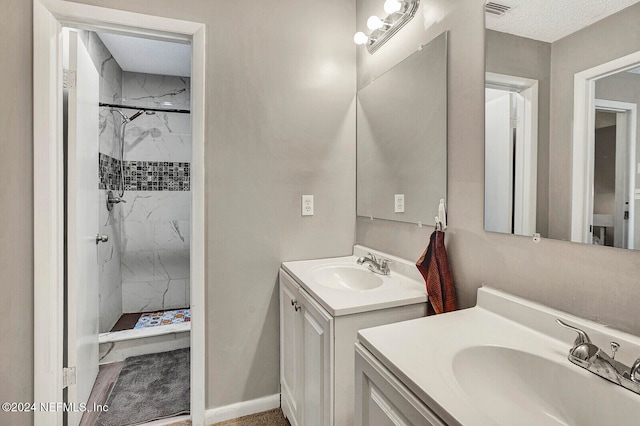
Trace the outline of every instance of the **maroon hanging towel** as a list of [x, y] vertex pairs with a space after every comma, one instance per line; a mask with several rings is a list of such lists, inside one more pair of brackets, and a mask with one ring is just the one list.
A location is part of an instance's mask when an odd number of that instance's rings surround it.
[[431, 235], [429, 244], [417, 262], [416, 265], [425, 280], [429, 301], [428, 306], [427, 315], [439, 314], [456, 310], [455, 289], [449, 266], [448, 259], [444, 243], [444, 232], [436, 229]]

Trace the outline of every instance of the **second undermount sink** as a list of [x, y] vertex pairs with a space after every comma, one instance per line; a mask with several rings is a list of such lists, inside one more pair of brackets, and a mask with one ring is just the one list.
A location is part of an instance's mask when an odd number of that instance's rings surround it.
[[332, 265], [317, 268], [312, 271], [313, 277], [320, 285], [330, 288], [344, 290], [363, 291], [375, 289], [381, 286], [384, 283], [382, 277], [375, 274], [358, 265], [349, 266], [347, 265]]
[[[557, 362], [553, 360], [512, 348], [497, 346], [474, 346], [463, 349], [454, 356], [452, 364], [453, 374], [461, 389], [490, 417], [499, 424], [512, 424], [517, 419], [519, 425], [590, 425], [621, 424], [622, 419], [636, 417], [638, 413], [638, 405], [631, 394], [620, 393], [615, 386], [590, 374], [571, 364], [563, 357]], [[591, 395], [593, 404], [585, 404], [585, 395]]]

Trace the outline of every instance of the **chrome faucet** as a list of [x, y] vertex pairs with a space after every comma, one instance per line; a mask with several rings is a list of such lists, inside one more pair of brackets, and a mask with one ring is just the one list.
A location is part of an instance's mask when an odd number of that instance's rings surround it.
[[370, 251], [366, 256], [359, 257], [357, 260], [357, 264], [361, 265], [365, 263], [369, 263], [369, 270], [375, 273], [382, 275], [390, 275], [389, 263], [392, 262], [388, 259], [384, 258], [377, 259]]
[[640, 395], [640, 359], [639, 357], [630, 368], [620, 362], [615, 360], [616, 353], [620, 346], [617, 342], [611, 342], [612, 356], [608, 355], [596, 345], [592, 343], [590, 338], [585, 332], [558, 319], [555, 321], [561, 326], [575, 331], [578, 335], [574, 342], [574, 346], [570, 349], [568, 357], [569, 361], [605, 379], [621, 386]]

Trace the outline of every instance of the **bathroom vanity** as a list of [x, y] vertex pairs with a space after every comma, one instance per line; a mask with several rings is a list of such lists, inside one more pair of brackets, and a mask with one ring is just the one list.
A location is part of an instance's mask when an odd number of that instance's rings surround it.
[[[354, 256], [283, 263], [280, 273], [280, 361], [281, 403], [283, 411], [292, 426], [353, 426], [354, 388], [354, 347], [358, 330], [426, 316], [426, 291], [424, 283], [413, 263], [355, 245]], [[368, 252], [373, 252], [375, 256], [390, 259], [390, 275], [380, 275], [357, 263], [358, 258], [366, 256]]]
[[493, 289], [479, 288], [477, 306], [470, 309], [359, 331], [356, 348], [355, 409], [354, 426], [411, 425], [472, 425], [477, 426], [500, 425], [538, 426], [545, 425], [577, 425], [584, 426], [637, 424], [640, 414], [640, 395], [608, 381], [569, 361], [568, 354], [575, 351], [576, 333], [557, 324], [557, 319], [578, 327], [604, 352], [610, 353], [611, 341], [619, 345], [615, 360], [629, 367], [640, 354], [640, 338]]

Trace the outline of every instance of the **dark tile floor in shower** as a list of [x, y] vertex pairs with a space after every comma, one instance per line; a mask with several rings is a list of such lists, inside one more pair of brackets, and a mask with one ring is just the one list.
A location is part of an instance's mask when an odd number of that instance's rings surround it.
[[142, 313], [129, 313], [127, 314], [123, 314], [116, 323], [110, 331], [112, 332], [125, 330], [134, 329], [135, 326], [140, 317], [141, 317]]

